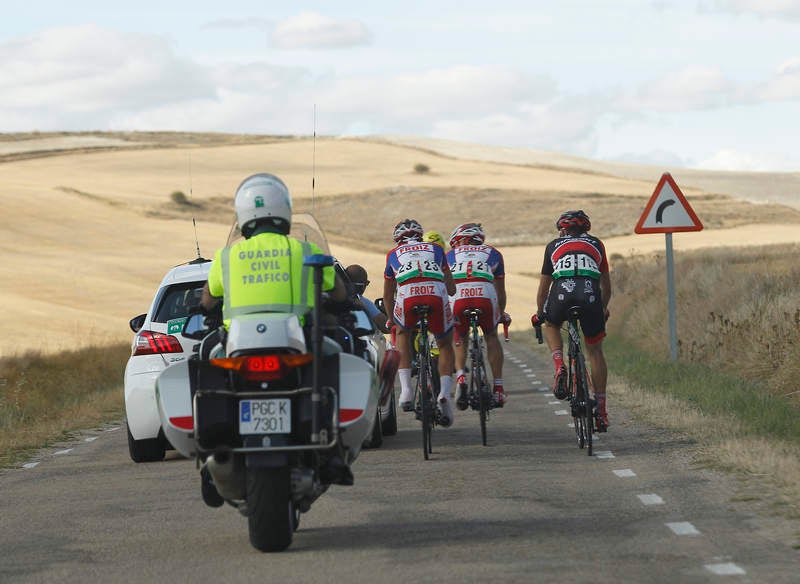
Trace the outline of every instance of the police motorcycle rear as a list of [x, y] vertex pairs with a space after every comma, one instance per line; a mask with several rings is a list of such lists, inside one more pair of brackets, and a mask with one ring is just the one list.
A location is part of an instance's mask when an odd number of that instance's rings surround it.
[[[309, 342], [297, 315], [276, 313], [250, 314], [231, 318], [223, 356], [216, 333], [225, 329], [208, 330], [201, 315], [193, 315], [184, 325], [184, 335], [200, 340], [194, 357], [167, 368], [158, 378], [156, 393], [165, 435], [182, 455], [195, 458], [200, 469], [202, 497], [213, 508], [228, 503], [247, 517], [251, 544], [261, 551], [282, 551], [290, 545], [301, 515], [333, 484], [350, 485], [354, 481], [350, 468], [373, 429], [379, 389], [375, 367], [363, 358], [342, 351], [339, 344], [323, 335], [321, 307], [322, 268], [333, 263], [331, 256], [317, 255], [304, 259], [314, 270], [315, 305]], [[367, 330], [354, 330], [355, 335], [367, 334]]]

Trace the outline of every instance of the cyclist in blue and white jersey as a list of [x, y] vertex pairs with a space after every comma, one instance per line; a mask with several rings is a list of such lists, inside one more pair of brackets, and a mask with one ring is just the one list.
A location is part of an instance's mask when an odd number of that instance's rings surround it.
[[453, 317], [450, 306], [448, 295], [455, 292], [455, 286], [442, 248], [434, 243], [422, 241], [424, 231], [416, 220], [406, 219], [395, 226], [393, 238], [397, 246], [387, 253], [383, 298], [385, 311], [397, 325], [397, 347], [400, 352], [398, 374], [401, 383], [400, 406], [404, 411], [413, 411], [413, 388], [411, 384], [411, 353], [410, 338], [418, 322], [418, 317], [413, 310], [415, 306], [430, 305], [430, 311], [428, 319], [430, 332], [435, 335], [439, 350], [438, 368], [441, 384], [438, 400], [442, 415], [441, 422], [442, 426], [450, 426], [454, 420], [451, 404], [452, 375], [454, 360], [452, 341]]
[[455, 352], [457, 369], [456, 373], [457, 389], [456, 405], [462, 411], [468, 407], [467, 385], [464, 371], [466, 360], [466, 347], [469, 341], [469, 322], [463, 315], [464, 309], [477, 308], [482, 311], [479, 321], [485, 339], [487, 356], [494, 379], [493, 387], [494, 405], [503, 408], [506, 398], [503, 383], [503, 352], [497, 333], [497, 327], [500, 322], [509, 322], [511, 318], [505, 313], [506, 299], [504, 261], [501, 253], [495, 247], [485, 244], [485, 230], [477, 223], [464, 223], [454, 230], [449, 241], [451, 248], [447, 258], [456, 286], [456, 293], [452, 301], [455, 320], [456, 340]]

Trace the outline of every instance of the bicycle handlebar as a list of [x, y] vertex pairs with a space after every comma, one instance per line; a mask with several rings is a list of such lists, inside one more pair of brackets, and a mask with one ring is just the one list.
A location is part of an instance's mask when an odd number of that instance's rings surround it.
[[542, 321], [538, 313], [531, 316], [531, 323], [535, 330], [536, 337], [539, 344], [543, 344], [543, 339], [541, 327], [542, 327]]

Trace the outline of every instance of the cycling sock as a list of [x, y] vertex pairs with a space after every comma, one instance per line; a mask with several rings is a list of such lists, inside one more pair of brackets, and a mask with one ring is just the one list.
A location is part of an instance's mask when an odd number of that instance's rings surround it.
[[503, 379], [501, 378], [495, 378], [494, 381], [494, 391], [503, 391]]
[[401, 402], [408, 401], [412, 401], [413, 397], [413, 389], [411, 383], [411, 368], [404, 368], [402, 369], [398, 369], [398, 376], [400, 381], [401, 389], [400, 400]]
[[606, 393], [595, 393], [594, 397], [597, 402], [597, 409], [599, 413], [604, 414], [606, 413]]
[[452, 381], [452, 377], [449, 375], [445, 375], [440, 377], [441, 388], [439, 396], [439, 401], [443, 398], [447, 399], [449, 401], [451, 397]]
[[551, 356], [555, 364], [556, 370], [560, 370], [563, 365], [564, 367], [563, 354], [563, 350], [559, 349], [552, 352]]

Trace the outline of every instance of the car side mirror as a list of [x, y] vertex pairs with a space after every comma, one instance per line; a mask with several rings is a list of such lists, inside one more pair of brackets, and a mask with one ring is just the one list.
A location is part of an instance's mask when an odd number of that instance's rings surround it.
[[202, 340], [209, 332], [209, 330], [205, 323], [205, 318], [203, 314], [197, 313], [189, 316], [184, 324], [181, 334], [185, 337], [196, 340]]
[[129, 325], [132, 331], [136, 333], [140, 331], [146, 319], [146, 314], [141, 314], [129, 320]]

